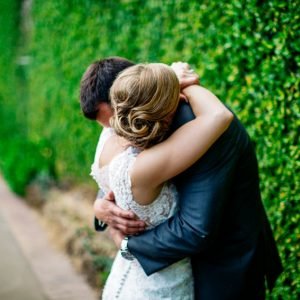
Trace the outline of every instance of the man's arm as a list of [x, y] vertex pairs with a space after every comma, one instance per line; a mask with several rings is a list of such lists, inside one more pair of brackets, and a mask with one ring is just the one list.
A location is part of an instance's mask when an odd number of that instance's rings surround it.
[[[157, 227], [138, 236], [131, 236], [128, 243], [129, 250], [139, 261], [147, 275], [149, 275], [164, 268], [185, 257], [208, 250], [213, 243], [216, 237], [222, 216], [224, 206], [229, 197], [229, 193], [232, 182], [232, 177], [238, 157], [237, 152], [239, 148], [235, 144], [236, 127], [235, 120], [223, 135], [201, 159], [189, 169], [180, 175], [176, 180], [180, 198], [179, 209], [176, 215]], [[191, 117], [186, 105], [183, 114], [179, 120], [184, 122]], [[182, 124], [178, 124], [174, 126], [179, 126]]]
[[185, 257], [193, 255], [207, 250], [214, 241], [222, 215], [223, 207], [228, 197], [228, 190], [231, 183], [230, 176], [230, 172], [231, 166], [228, 166], [228, 172], [224, 170], [222, 178], [218, 178], [218, 183], [215, 182], [216, 179], [212, 173], [208, 178], [204, 179], [197, 183], [189, 183], [187, 178], [186, 188], [180, 191], [180, 198], [181, 204], [178, 212], [164, 223], [155, 228], [140, 235], [130, 237], [128, 245], [129, 250], [138, 260], [148, 276], [160, 270]]

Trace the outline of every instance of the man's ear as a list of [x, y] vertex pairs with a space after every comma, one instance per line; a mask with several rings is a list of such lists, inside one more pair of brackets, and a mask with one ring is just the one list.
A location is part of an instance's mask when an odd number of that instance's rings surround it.
[[110, 118], [113, 114], [112, 108], [110, 104], [104, 102], [100, 102], [102, 103], [99, 103], [98, 108], [97, 119], [96, 117], [97, 122], [101, 124], [104, 127], [110, 127], [110, 123], [109, 122]]

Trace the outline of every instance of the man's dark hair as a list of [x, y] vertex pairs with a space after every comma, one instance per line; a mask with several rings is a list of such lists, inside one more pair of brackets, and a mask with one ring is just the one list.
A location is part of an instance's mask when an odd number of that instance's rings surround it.
[[111, 57], [96, 61], [90, 65], [84, 74], [81, 80], [80, 89], [80, 102], [82, 111], [85, 117], [92, 120], [96, 120], [98, 111], [98, 107], [101, 102], [110, 104], [109, 91], [114, 81], [119, 73], [125, 69], [129, 67], [134, 65], [134, 63], [124, 58], [118, 57]]

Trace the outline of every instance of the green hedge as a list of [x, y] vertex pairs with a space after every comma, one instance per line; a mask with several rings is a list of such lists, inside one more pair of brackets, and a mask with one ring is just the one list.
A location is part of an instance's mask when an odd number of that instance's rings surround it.
[[[296, 299], [300, 298], [299, 261], [300, 246], [299, 213], [300, 209], [299, 146], [299, 60], [300, 40], [299, 35], [300, 11], [296, 1], [282, 0], [257, 1], [253, 0], [207, 1], [170, 0], [166, 1], [135, 1], [57, 0], [47, 1], [35, 0], [32, 9], [32, 29], [21, 52], [31, 57], [30, 64], [22, 68], [26, 85], [24, 89], [27, 95], [25, 103], [21, 93], [14, 94], [14, 103], [23, 103], [14, 107], [14, 113], [21, 114], [20, 109], [26, 109], [26, 121], [21, 122], [26, 130], [26, 145], [30, 160], [18, 160], [19, 146], [16, 141], [9, 145], [1, 138], [0, 146], [3, 173], [13, 170], [23, 177], [18, 183], [14, 176], [7, 176], [11, 184], [21, 190], [25, 183], [44, 173], [57, 176], [58, 180], [67, 180], [91, 182], [88, 174], [100, 128], [96, 124], [84, 120], [80, 112], [78, 101], [78, 89], [81, 76], [86, 67], [95, 59], [112, 55], [124, 56], [135, 61], [161, 61], [167, 63], [178, 60], [189, 61], [201, 76], [201, 82], [231, 106], [243, 121], [255, 143], [260, 167], [262, 195], [276, 235], [285, 267], [285, 271], [270, 299]], [[9, 68], [12, 80], [0, 85], [1, 117], [10, 111], [3, 102], [20, 82], [16, 83], [15, 67]], [[16, 58], [12, 55], [0, 53], [0, 59], [10, 63]], [[8, 121], [0, 127], [2, 135], [3, 127], [20, 128], [20, 124]], [[7, 36], [17, 37], [15, 33], [6, 32]], [[1, 81], [6, 74], [0, 70]], [[13, 46], [12, 41], [9, 45], [9, 52]]]

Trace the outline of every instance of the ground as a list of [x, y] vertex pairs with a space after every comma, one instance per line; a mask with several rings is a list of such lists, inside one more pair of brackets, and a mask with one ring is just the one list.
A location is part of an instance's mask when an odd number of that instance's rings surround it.
[[96, 292], [91, 289], [82, 276], [77, 273], [71, 264], [68, 257], [63, 253], [54, 248], [39, 220], [37, 213], [27, 206], [24, 201], [10, 192], [3, 180], [0, 180], [0, 237], [1, 241], [0, 246], [0, 300], [43, 300], [47, 299], [52, 300], [94, 300], [98, 298]]

